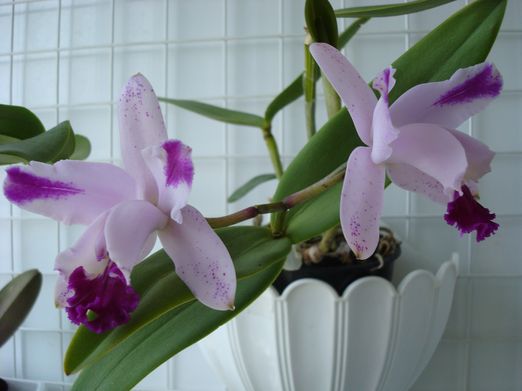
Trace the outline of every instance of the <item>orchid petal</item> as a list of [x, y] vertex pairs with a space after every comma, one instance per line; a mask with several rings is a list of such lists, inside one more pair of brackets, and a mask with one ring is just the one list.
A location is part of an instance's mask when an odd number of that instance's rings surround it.
[[27, 166], [15, 166], [7, 169], [7, 177], [4, 183], [4, 193], [10, 201], [22, 208], [54, 219], [67, 224], [90, 224], [96, 217], [121, 201], [135, 197], [135, 184], [133, 180], [125, 171], [111, 164], [99, 163], [92, 163], [68, 160], [58, 162], [53, 165], [37, 162], [32, 162]]
[[379, 221], [383, 206], [385, 171], [383, 167], [372, 162], [370, 148], [364, 147], [357, 147], [351, 154], [348, 160], [342, 191], [340, 210], [340, 217], [342, 229], [348, 244], [354, 253], [357, 259], [366, 259], [374, 253], [379, 241]]
[[112, 209], [107, 218], [105, 229], [105, 234], [107, 245], [107, 249], [110, 259], [115, 262], [124, 273], [128, 275], [134, 266], [142, 260], [151, 250], [150, 243], [152, 241], [151, 236], [155, 237], [155, 231], [165, 227], [168, 221], [168, 216], [166, 215], [155, 206], [146, 201], [138, 200], [134, 200], [121, 203]]
[[443, 186], [445, 194], [452, 195], [454, 190], [459, 189], [467, 169], [467, 163], [465, 151], [458, 140], [448, 131], [436, 125], [430, 124], [410, 124], [400, 128], [400, 136], [392, 143], [393, 153], [387, 163], [403, 163], [408, 164], [418, 169], [428, 175], [436, 179]]
[[178, 140], [168, 140], [161, 145], [147, 148], [141, 152], [146, 163], [153, 174], [158, 188], [158, 205], [161, 210], [170, 215], [172, 219], [179, 223], [182, 223], [181, 209], [186, 206], [192, 183], [194, 173], [194, 169], [190, 154], [191, 154], [191, 149]]
[[490, 150], [488, 146], [474, 138], [460, 131], [451, 129], [447, 129], [461, 144], [465, 151], [468, 164], [468, 168], [464, 177], [468, 180], [477, 181], [487, 173], [491, 171], [491, 163], [494, 157], [495, 153]]
[[159, 237], [167, 253], [172, 259], [175, 265], [177, 274], [186, 284], [197, 299], [210, 308], [221, 310], [233, 309], [236, 286], [236, 276], [232, 261], [227, 249], [221, 240], [208, 224], [199, 211], [188, 205], [182, 209], [183, 223], [179, 224], [171, 220], [166, 228], [159, 232]]
[[373, 92], [368, 86], [354, 67], [336, 48], [324, 43], [315, 43], [310, 46], [310, 52], [325, 75], [340, 96], [349, 112], [356, 128], [358, 135], [365, 144], [370, 145], [372, 140], [371, 134], [372, 114], [376, 104], [377, 100]]
[[137, 74], [128, 81], [121, 94], [119, 109], [120, 140], [122, 157], [125, 169], [136, 179], [140, 197], [155, 203], [157, 199], [157, 190], [153, 178], [142, 157], [141, 152], [144, 148], [160, 144], [168, 138], [158, 100], [151, 85], [143, 75]]
[[372, 132], [373, 138], [371, 160], [376, 164], [380, 164], [389, 158], [392, 153], [391, 143], [396, 140], [399, 134], [399, 130], [395, 128], [392, 122], [388, 105], [388, 93], [393, 87], [395, 83], [393, 76], [395, 72], [394, 68], [389, 67], [379, 74], [373, 83], [373, 87], [381, 92], [381, 96], [376, 105], [373, 114]]
[[408, 164], [386, 164], [387, 172], [393, 183], [406, 190], [422, 194], [428, 197], [433, 201], [441, 204], [445, 204], [450, 201], [450, 197], [445, 193], [442, 185], [434, 178]]
[[481, 111], [496, 97], [500, 94], [503, 82], [500, 74], [492, 63], [482, 63], [456, 71], [449, 80], [418, 85], [405, 92], [391, 107], [391, 113], [395, 125], [400, 127], [409, 123], [434, 123], [446, 128], [455, 129], [470, 117]]

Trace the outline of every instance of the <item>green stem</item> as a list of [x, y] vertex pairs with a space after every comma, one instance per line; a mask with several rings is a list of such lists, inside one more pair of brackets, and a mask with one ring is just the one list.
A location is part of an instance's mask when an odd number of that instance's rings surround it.
[[327, 110], [328, 118], [332, 118], [341, 108], [341, 102], [339, 97], [335, 90], [331, 84], [327, 79], [327, 78], [323, 76], [322, 79], [325, 101], [326, 108]]
[[326, 254], [326, 253], [330, 252], [331, 243], [335, 238], [337, 234], [338, 230], [339, 224], [336, 224], [336, 225], [323, 233], [323, 236], [318, 246], [322, 254]]
[[270, 157], [274, 170], [276, 176], [279, 180], [283, 174], [283, 168], [278, 148], [277, 143], [271, 131], [271, 125], [268, 125], [262, 129], [263, 135]]
[[315, 117], [316, 82], [318, 70], [314, 60], [309, 51], [309, 44], [312, 42], [311, 37], [308, 33], [304, 43], [305, 66], [303, 77], [303, 87], [305, 103], [305, 112], [307, 135], [309, 139], [316, 133]]
[[317, 182], [302, 190], [285, 197], [282, 201], [272, 203], [262, 204], [251, 206], [229, 215], [213, 218], [206, 218], [211, 227], [216, 228], [226, 227], [255, 217], [260, 214], [264, 214], [278, 212], [284, 212], [278, 214], [283, 217], [278, 218], [272, 229], [274, 236], [283, 234], [280, 228], [284, 219], [286, 211], [317, 196], [333, 186], [344, 178], [346, 164], [343, 164], [327, 176]]

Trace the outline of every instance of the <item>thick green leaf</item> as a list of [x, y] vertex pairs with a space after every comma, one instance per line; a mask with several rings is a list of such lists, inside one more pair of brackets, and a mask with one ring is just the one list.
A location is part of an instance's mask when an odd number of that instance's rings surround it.
[[417, 0], [404, 3], [388, 4], [369, 6], [353, 7], [336, 10], [334, 14], [338, 17], [385, 17], [402, 15], [419, 12], [433, 8], [455, 1], [456, 0]]
[[69, 158], [73, 160], [85, 160], [90, 155], [91, 151], [91, 144], [88, 138], [81, 135], [75, 134], [75, 144], [74, 151]]
[[0, 347], [4, 344], [17, 329], [30, 311], [38, 296], [42, 282], [42, 275], [38, 270], [33, 269], [22, 273], [5, 285], [0, 292]]
[[214, 311], [195, 301], [188, 303], [162, 315], [127, 339], [94, 365], [83, 370], [73, 386], [73, 390], [89, 390], [108, 391], [118, 389], [130, 389], [154, 369], [174, 355], [201, 339], [242, 311], [270, 285], [279, 273], [286, 258], [279, 258], [271, 265], [260, 272], [239, 281], [236, 296], [236, 311]]
[[230, 203], [237, 201], [243, 197], [255, 188], [260, 185], [268, 181], [272, 180], [276, 178], [275, 174], [263, 174], [255, 177], [251, 179], [237, 189], [229, 196], [227, 201]]
[[[506, 0], [478, 0], [465, 7], [436, 28], [392, 64], [397, 70], [395, 75], [397, 82], [390, 96], [391, 102], [413, 86], [423, 83], [448, 79], [457, 69], [473, 65], [485, 60], [494, 42], [504, 14], [506, 4]], [[345, 161], [354, 147], [360, 144], [352, 122], [344, 108], [322, 128], [307, 144], [286, 170], [278, 185], [274, 198], [277, 201], [292, 193], [308, 186], [327, 175]], [[294, 208], [288, 213], [286, 221], [291, 223], [287, 231], [293, 242], [298, 242], [323, 232], [325, 226], [331, 227], [338, 223], [339, 192], [331, 191], [304, 205]], [[317, 218], [318, 209], [324, 215], [314, 231], [310, 230]], [[316, 201], [322, 208], [311, 207]], [[320, 198], [326, 197], [328, 203]], [[293, 223], [294, 215], [297, 220]], [[325, 216], [331, 217], [328, 221]], [[333, 197], [334, 192], [338, 198]]]
[[25, 107], [9, 105], [4, 105], [0, 104], [0, 135], [8, 136], [20, 139], [28, 139], [44, 132], [45, 128], [37, 116]]
[[158, 100], [171, 104], [215, 120], [227, 123], [239, 125], [251, 126], [260, 128], [264, 128], [267, 124], [265, 120], [260, 116], [244, 112], [236, 111], [196, 101], [164, 98], [159, 98]]
[[4, 164], [8, 164], [20, 162], [27, 162], [33, 160], [43, 162], [53, 162], [67, 158], [73, 153], [75, 144], [74, 138], [74, 134], [69, 122], [65, 121], [51, 129], [34, 137], [6, 144], [0, 144], [0, 161]]
[[[75, 334], [67, 351], [64, 364], [66, 373], [71, 373], [92, 364], [142, 328], [165, 313], [184, 304], [193, 302], [194, 298], [188, 289], [175, 274], [172, 260], [161, 250], [147, 259], [134, 269], [131, 278], [132, 284], [141, 297], [140, 303], [129, 323], [107, 333], [101, 334], [92, 333], [84, 327], [80, 327]], [[245, 227], [223, 228], [217, 232], [227, 247], [234, 261], [237, 277], [240, 281], [262, 271], [285, 256], [290, 250], [290, 242], [287, 238], [274, 240], [266, 227]]]
[[305, 21], [309, 32], [314, 42], [322, 42], [330, 44], [332, 46], [337, 47], [338, 39], [338, 32], [337, 23], [333, 8], [328, 0], [306, 0], [305, 7]]
[[[299, 98], [303, 95], [303, 73], [301, 73], [281, 92], [274, 98], [268, 106], [265, 112], [265, 120], [269, 123], [271, 123], [276, 114], [285, 107]], [[352, 23], [338, 38], [338, 45], [341, 49], [352, 39], [365, 22], [366, 23], [370, 18], [360, 18]], [[319, 71], [315, 75], [315, 80], [319, 80]]]
[[3, 135], [0, 134], [0, 145], [2, 144], [6, 144], [18, 141], [20, 141], [20, 139], [9, 136]]

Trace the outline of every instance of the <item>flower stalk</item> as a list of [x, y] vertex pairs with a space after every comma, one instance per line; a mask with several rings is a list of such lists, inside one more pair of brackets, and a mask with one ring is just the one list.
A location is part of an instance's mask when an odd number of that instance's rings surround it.
[[309, 140], [316, 132], [315, 119], [315, 111], [316, 89], [316, 74], [318, 70], [314, 60], [309, 51], [309, 46], [312, 42], [312, 38], [308, 32], [304, 44], [305, 68], [303, 76], [303, 86], [305, 105], [305, 114], [307, 135]]
[[270, 157], [274, 169], [274, 173], [279, 180], [283, 174], [283, 168], [279, 151], [276, 141], [271, 131], [271, 125], [269, 124], [262, 128], [263, 135]]

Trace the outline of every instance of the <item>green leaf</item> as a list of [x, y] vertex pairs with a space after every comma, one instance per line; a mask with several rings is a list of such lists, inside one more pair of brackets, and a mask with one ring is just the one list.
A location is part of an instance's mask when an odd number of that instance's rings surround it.
[[0, 145], [2, 144], [6, 144], [18, 141], [20, 141], [20, 139], [0, 134]]
[[4, 105], [0, 104], [0, 135], [8, 136], [20, 139], [28, 139], [44, 132], [45, 128], [37, 116], [25, 107], [9, 105]]
[[0, 347], [4, 344], [22, 323], [30, 311], [38, 296], [42, 282], [42, 275], [38, 270], [33, 269], [22, 273], [5, 285], [0, 292]]
[[215, 120], [227, 123], [239, 125], [251, 126], [260, 128], [264, 128], [267, 124], [265, 120], [260, 116], [244, 112], [237, 111], [192, 100], [186, 100], [163, 98], [159, 98], [159, 100], [171, 104]]
[[[285, 107], [301, 97], [303, 94], [303, 73], [301, 73], [281, 92], [274, 98], [268, 106], [265, 112], [265, 120], [269, 123], [271, 123], [276, 114]], [[362, 26], [364, 24], [370, 19], [368, 18], [360, 18], [352, 23], [338, 38], [338, 46], [342, 48], [351, 40]], [[320, 75], [318, 71], [315, 75], [315, 82], [319, 79]]]
[[[84, 327], [80, 327], [75, 334], [67, 351], [64, 364], [66, 373], [71, 373], [75, 372], [83, 367], [91, 365], [117, 346], [163, 314], [187, 303], [193, 303], [195, 299], [188, 289], [175, 274], [173, 265], [170, 259], [163, 251], [159, 251], [134, 268], [131, 278], [132, 284], [140, 296], [140, 304], [133, 314], [130, 322], [107, 333], [101, 334], [92, 333]], [[242, 226], [217, 230], [218, 234], [227, 247], [234, 261], [238, 281], [241, 281], [259, 273], [285, 257], [290, 250], [290, 241], [286, 238], [274, 240], [266, 227], [246, 227]], [[232, 316], [236, 313], [225, 312]]]
[[405, 3], [388, 4], [369, 6], [353, 7], [341, 9], [335, 11], [335, 16], [340, 17], [385, 17], [402, 15], [419, 12], [433, 8], [455, 1], [456, 0], [418, 0]]
[[94, 365], [82, 371], [73, 386], [73, 390], [89, 390], [108, 391], [116, 389], [130, 389], [154, 369], [174, 355], [201, 339], [238, 314], [245, 308], [269, 286], [280, 272], [285, 258], [279, 258], [271, 265], [261, 271], [238, 282], [235, 311], [218, 311], [212, 310], [196, 301], [193, 301], [164, 314], [138, 331], [127, 339]]
[[43, 162], [54, 162], [59, 160], [68, 158], [74, 151], [74, 134], [69, 122], [65, 121], [53, 128], [36, 136], [27, 139], [5, 144], [0, 144], [0, 161], [3, 164], [8, 164], [20, 162], [27, 162], [33, 160]]
[[73, 160], [85, 160], [90, 155], [91, 151], [91, 144], [88, 138], [79, 134], [75, 134], [75, 144], [74, 151], [69, 158]]
[[[506, 0], [478, 0], [465, 7], [440, 25], [395, 61], [393, 65], [397, 70], [395, 76], [397, 82], [390, 96], [392, 102], [404, 92], [418, 84], [448, 79], [457, 69], [467, 67], [484, 61], [488, 54], [496, 38], [504, 13], [506, 4]], [[323, 127], [307, 144], [288, 167], [280, 181], [273, 200], [278, 201], [288, 195], [308, 186], [322, 178], [346, 161], [353, 148], [360, 144], [355, 129], [345, 108], [326, 123]], [[338, 223], [339, 191], [329, 190], [314, 200], [292, 209], [287, 215], [286, 220], [288, 224], [287, 234], [295, 244], [318, 234]], [[321, 211], [320, 223], [316, 225], [318, 209]], [[313, 206], [317, 202], [319, 207]]]
[[306, 0], [305, 7], [305, 21], [309, 32], [314, 42], [324, 42], [329, 44], [332, 46], [337, 47], [338, 39], [338, 32], [337, 23], [333, 8], [328, 0]]
[[261, 184], [276, 178], [275, 174], [263, 174], [255, 177], [251, 179], [237, 189], [228, 197], [227, 201], [230, 203], [237, 201], [243, 197], [255, 188]]

